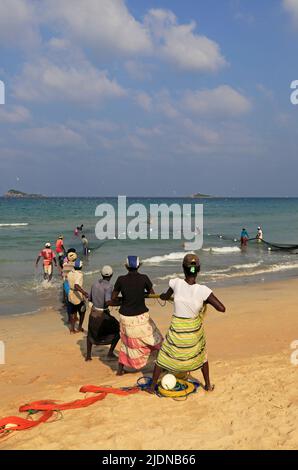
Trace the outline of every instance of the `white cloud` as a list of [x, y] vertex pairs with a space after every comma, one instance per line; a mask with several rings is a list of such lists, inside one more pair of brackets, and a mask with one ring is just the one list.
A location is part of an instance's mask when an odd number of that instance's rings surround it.
[[22, 106], [10, 106], [6, 105], [4, 106], [0, 106], [0, 123], [4, 123], [15, 124], [24, 122], [29, 120], [31, 116], [30, 111], [26, 108]]
[[283, 0], [283, 6], [284, 8], [292, 17], [294, 24], [298, 26], [298, 0]]
[[122, 54], [132, 54], [140, 52], [148, 52], [151, 48], [150, 38], [147, 31], [144, 26], [133, 17], [127, 8], [124, 0], [42, 0], [40, 7], [40, 14], [44, 16], [44, 20], [52, 22], [63, 30], [65, 34], [71, 36], [87, 45], [94, 47], [101, 51], [112, 50]]
[[140, 92], [135, 95], [135, 99], [138, 105], [145, 110], [149, 112], [152, 108], [152, 98], [147, 93], [143, 92]]
[[49, 148], [68, 147], [75, 149], [79, 147], [83, 148], [88, 147], [82, 136], [73, 130], [63, 125], [55, 125], [53, 126], [25, 129], [18, 133], [18, 139], [23, 142], [31, 145]]
[[226, 60], [221, 54], [218, 44], [205, 36], [199, 35], [195, 33], [196, 23], [184, 24], [179, 25], [176, 17], [171, 11], [159, 9], [153, 9], [146, 15], [145, 22], [152, 35], [154, 41], [156, 45], [156, 53], [166, 60], [172, 63], [182, 69], [197, 71], [215, 71], [227, 64]]
[[125, 62], [124, 66], [130, 77], [134, 79], [142, 81], [146, 80], [150, 80], [152, 77], [152, 73], [153, 65], [151, 64], [145, 64], [138, 61], [133, 60], [129, 60]]
[[114, 80], [110, 80], [106, 71], [100, 71], [86, 61], [77, 62], [75, 66], [67, 65], [57, 65], [45, 59], [41, 59], [36, 63], [26, 63], [21, 74], [16, 80], [14, 86], [14, 93], [17, 98], [27, 101], [69, 101], [89, 104], [96, 103], [101, 100], [108, 97], [121, 97], [125, 95], [125, 90]]
[[184, 96], [183, 101], [184, 107], [188, 110], [201, 115], [212, 116], [235, 117], [249, 112], [251, 108], [251, 103], [246, 97], [228, 85], [221, 85], [214, 89], [195, 91], [187, 91]]
[[31, 47], [38, 43], [39, 41], [38, 23], [34, 7], [31, 1], [27, 0], [0, 0], [0, 42], [2, 46], [12, 47], [16, 46], [25, 47]]

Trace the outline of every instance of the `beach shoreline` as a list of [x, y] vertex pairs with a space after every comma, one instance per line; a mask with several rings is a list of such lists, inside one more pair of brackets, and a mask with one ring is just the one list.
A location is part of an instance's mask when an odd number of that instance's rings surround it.
[[[181, 402], [149, 395], [144, 392], [128, 397], [109, 396], [104, 400], [87, 408], [63, 412], [63, 418], [54, 423], [42, 424], [35, 429], [13, 433], [0, 441], [0, 449], [159, 449], [295, 449], [298, 444], [298, 433], [296, 429], [298, 414], [297, 388], [298, 384], [297, 367], [290, 363], [292, 341], [298, 339], [298, 320], [296, 304], [296, 282], [292, 280], [271, 283], [215, 289], [215, 293], [227, 307], [227, 314], [220, 314], [209, 307], [205, 321], [208, 354], [212, 380], [216, 386], [214, 393], [206, 393], [200, 387], [198, 393]], [[134, 385], [142, 373], [126, 374], [122, 377], [115, 377], [117, 362], [106, 360], [107, 347], [94, 347], [94, 358], [89, 364], [84, 361], [85, 343], [84, 334], [70, 335], [63, 319], [63, 310], [47, 309], [37, 314], [17, 317], [1, 316], [0, 321], [1, 338], [6, 347], [6, 365], [0, 365], [1, 417], [12, 415], [23, 416], [17, 410], [22, 404], [41, 399], [69, 401], [84, 397], [79, 392], [80, 386], [88, 384], [120, 387]], [[148, 300], [150, 314], [162, 331], [166, 332], [172, 313], [172, 306], [161, 307], [156, 300]], [[151, 375], [152, 363], [144, 371], [144, 375]], [[201, 379], [201, 374], [198, 370], [192, 376]], [[173, 435], [180, 437], [173, 440]]]

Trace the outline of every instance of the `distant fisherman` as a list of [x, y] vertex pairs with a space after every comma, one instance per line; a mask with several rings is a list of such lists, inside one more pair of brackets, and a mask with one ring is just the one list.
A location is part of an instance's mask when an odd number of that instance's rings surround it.
[[120, 329], [118, 320], [111, 315], [107, 306], [107, 302], [111, 300], [113, 287], [110, 281], [112, 277], [113, 273], [111, 266], [104, 266], [101, 270], [102, 279], [97, 280], [92, 286], [89, 297], [89, 299], [93, 304], [89, 318], [87, 341], [87, 350], [86, 361], [92, 360], [91, 353], [92, 349], [92, 345], [111, 345], [107, 356], [109, 358], [115, 358], [114, 350], [120, 338]]
[[36, 261], [36, 266], [37, 268], [40, 259], [43, 258], [43, 263], [44, 279], [50, 281], [51, 281], [53, 273], [53, 261], [55, 265], [57, 268], [57, 264], [54, 251], [51, 249], [51, 245], [48, 241], [45, 245], [45, 247], [39, 254]]
[[64, 242], [63, 241], [64, 237], [62, 235], [57, 239], [56, 244], [56, 253], [58, 257], [58, 262], [61, 269], [63, 268], [63, 261], [65, 254]]
[[240, 238], [241, 240], [241, 247], [243, 247], [247, 246], [247, 244], [249, 237], [247, 230], [244, 227], [241, 232]]
[[259, 228], [258, 226], [257, 230], [256, 239], [259, 241], [263, 240], [263, 232], [260, 226]]
[[83, 254], [86, 256], [88, 256], [89, 251], [88, 247], [89, 243], [88, 240], [84, 234], [83, 234], [81, 238], [83, 246]]
[[82, 223], [81, 226], [77, 226], [75, 230], [74, 231], [74, 235], [77, 236], [79, 235], [79, 232], [82, 232], [83, 228], [84, 225]]

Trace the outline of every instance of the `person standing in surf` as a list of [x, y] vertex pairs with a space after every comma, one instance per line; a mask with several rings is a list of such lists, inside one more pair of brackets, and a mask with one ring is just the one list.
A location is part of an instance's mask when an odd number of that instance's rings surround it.
[[63, 242], [64, 238], [62, 235], [57, 239], [56, 244], [56, 253], [58, 257], [58, 263], [61, 269], [63, 268], [63, 262], [65, 254], [64, 241]]
[[[145, 304], [145, 294], [154, 294], [154, 292], [151, 281], [147, 275], [139, 273], [140, 262], [138, 256], [128, 256], [126, 262], [127, 274], [119, 277], [116, 281], [112, 295], [112, 300], [107, 304], [113, 306], [120, 305], [120, 326], [121, 348], [119, 358], [117, 375], [123, 375], [125, 366], [133, 369], [138, 370], [146, 365], [152, 351], [160, 349], [162, 343], [163, 337], [148, 313], [149, 310]], [[120, 293], [123, 298], [118, 298]]]
[[256, 239], [259, 241], [262, 241], [263, 239], [263, 232], [260, 226], [257, 229]]
[[53, 272], [53, 261], [56, 267], [57, 267], [56, 257], [54, 252], [51, 248], [51, 244], [47, 241], [44, 248], [39, 254], [36, 261], [36, 266], [37, 268], [40, 259], [43, 258], [43, 272], [44, 280], [48, 280], [50, 282], [52, 278]]
[[247, 245], [247, 244], [249, 237], [247, 230], [244, 227], [241, 232], [240, 239], [241, 243], [241, 247], [246, 247]]
[[179, 278], [171, 279], [169, 283], [169, 288], [166, 293], [160, 295], [161, 300], [169, 300], [173, 295], [174, 299], [174, 310], [171, 324], [161, 348], [158, 354], [154, 370], [150, 392], [153, 393], [161, 372], [165, 370], [175, 373], [180, 372], [190, 372], [201, 368], [205, 383], [204, 387], [206, 391], [211, 391], [215, 388], [211, 383], [209, 373], [209, 366], [207, 358], [206, 342], [203, 325], [203, 315], [207, 304], [211, 305], [217, 310], [221, 312], [225, 312], [225, 306], [219, 301], [208, 287], [204, 285], [197, 284], [196, 279], [200, 269], [200, 262], [198, 257], [194, 254], [187, 254], [183, 260], [184, 279]]

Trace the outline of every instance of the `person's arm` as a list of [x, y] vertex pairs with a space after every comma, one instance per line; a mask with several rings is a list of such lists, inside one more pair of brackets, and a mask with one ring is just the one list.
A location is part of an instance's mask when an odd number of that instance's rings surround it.
[[145, 295], [148, 294], [155, 294], [155, 292], [153, 288], [153, 285], [151, 281], [147, 275], [146, 274], [145, 290]]
[[79, 292], [83, 294], [85, 298], [86, 296], [87, 300], [89, 297], [88, 293], [83, 289], [82, 288], [79, 284], [75, 284], [74, 286], [74, 290]]
[[40, 254], [37, 258], [36, 262], [36, 266], [38, 266], [39, 261], [41, 257]]
[[209, 304], [213, 306], [217, 311], [222, 312], [224, 313], [226, 309], [225, 307], [213, 293], [211, 293], [205, 302], [207, 304]]
[[123, 300], [119, 297], [119, 291], [118, 291], [114, 289], [112, 293], [111, 300], [110, 300], [106, 302], [107, 306], [120, 306], [122, 301]]
[[54, 255], [53, 259], [55, 266], [56, 267], [57, 267], [57, 263], [56, 258]]
[[167, 291], [167, 292], [161, 294], [160, 297], [161, 300], [166, 301], [170, 299], [172, 297], [173, 293], [173, 290], [170, 286]]

